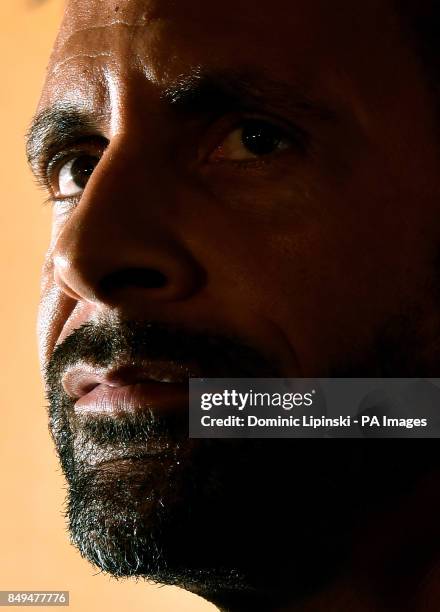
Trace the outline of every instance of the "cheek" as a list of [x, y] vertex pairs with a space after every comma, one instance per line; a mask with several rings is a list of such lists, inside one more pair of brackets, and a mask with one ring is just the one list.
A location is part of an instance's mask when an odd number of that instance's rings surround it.
[[65, 295], [54, 281], [52, 257], [53, 243], [47, 253], [41, 275], [41, 287], [40, 298], [37, 321], [37, 332], [39, 352], [40, 367], [43, 369], [47, 363], [53, 351], [62, 329], [65, 323], [69, 317], [76, 303], [69, 297]]
[[310, 203], [318, 198], [316, 187], [319, 183], [316, 172], [297, 161], [292, 161], [292, 155], [275, 161], [235, 168], [226, 162], [219, 162], [204, 170], [201, 178], [203, 187], [210, 200], [216, 202], [222, 209], [225, 215], [233, 216], [246, 227], [247, 222], [268, 223], [268, 232], [271, 224], [283, 226], [287, 224], [296, 226], [304, 221], [310, 221]]
[[43, 369], [47, 363], [52, 353], [61, 331], [76, 303], [61, 291], [54, 280], [54, 276], [52, 256], [57, 240], [64, 225], [72, 212], [71, 207], [62, 207], [54, 205], [53, 208], [51, 230], [50, 244], [46, 254], [41, 276], [41, 285], [37, 324], [37, 331], [40, 367]]
[[38, 312], [37, 327], [40, 366], [42, 370], [47, 363], [53, 349], [54, 343], [53, 339], [56, 334], [57, 320], [57, 314], [60, 310], [61, 297], [61, 293], [58, 288], [51, 279], [52, 275], [48, 275], [45, 268], [42, 275], [42, 288]]
[[396, 200], [400, 211], [403, 200], [397, 197], [390, 202], [376, 195], [376, 199], [352, 200], [345, 194], [345, 198], [331, 198], [327, 193], [327, 199], [321, 198], [319, 208], [310, 201], [309, 214], [281, 215], [279, 206], [271, 215], [257, 206], [250, 215], [233, 214], [230, 226], [224, 233], [225, 243], [221, 250], [224, 269], [233, 271], [233, 287], [225, 290], [232, 301], [242, 302], [246, 310], [275, 323], [294, 348], [303, 369], [322, 370], [344, 355], [356, 350], [361, 352], [370, 345], [378, 330], [389, 318], [399, 314], [417, 303], [423, 306], [429, 299], [426, 288], [433, 273], [434, 239], [428, 240], [421, 223], [409, 223], [404, 215], [396, 214]]

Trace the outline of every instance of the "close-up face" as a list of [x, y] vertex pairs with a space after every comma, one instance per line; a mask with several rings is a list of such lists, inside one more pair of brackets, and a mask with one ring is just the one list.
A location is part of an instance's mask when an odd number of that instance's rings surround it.
[[[69, 514], [72, 539], [89, 560], [114, 575], [139, 575], [182, 586], [221, 602], [236, 592], [264, 596], [289, 590], [300, 595], [340, 568], [359, 513], [385, 497], [383, 482], [394, 462], [353, 442], [330, 450], [291, 441], [198, 441], [188, 439], [185, 392], [188, 376], [247, 377], [434, 376], [438, 350], [440, 286], [436, 270], [440, 257], [439, 128], [436, 103], [420, 60], [393, 4], [387, 0], [363, 2], [312, 0], [257, 2], [239, 0], [219, 2], [151, 0], [70, 1], [51, 59], [28, 149], [31, 166], [53, 202], [52, 234], [43, 273], [39, 329], [41, 363], [49, 392], [51, 429], [71, 488]], [[371, 469], [381, 474], [347, 493], [345, 485], [353, 474], [339, 468], [351, 461], [358, 476]], [[277, 523], [280, 513], [302, 528], [285, 534]], [[327, 521], [340, 525], [340, 547], [332, 547]], [[117, 389], [117, 399], [99, 397], [102, 387]], [[270, 533], [256, 529], [264, 518], [274, 527]], [[99, 409], [101, 400], [114, 406], [111, 413]], [[132, 410], [140, 397], [149, 410]], [[294, 549], [286, 566], [282, 553]], [[260, 593], [262, 574], [268, 583]], [[312, 581], [309, 569], [319, 567]], [[97, 394], [91, 408], [90, 390]]]
[[[388, 2], [370, 2], [355, 9], [345, 2], [258, 3], [136, 2], [70, 3], [51, 62], [39, 110], [44, 113], [37, 135], [34, 162], [54, 201], [53, 235], [45, 270], [40, 334], [43, 364], [69, 332], [99, 315], [148, 319], [238, 336], [279, 360], [282, 371], [291, 375], [322, 376], [362, 367], [381, 372], [374, 346], [386, 336], [392, 344], [403, 334], [424, 341], [419, 319], [435, 329], [439, 223], [435, 214], [437, 201], [438, 128], [433, 101], [421, 69]], [[151, 279], [123, 279], [123, 270], [152, 270]]]

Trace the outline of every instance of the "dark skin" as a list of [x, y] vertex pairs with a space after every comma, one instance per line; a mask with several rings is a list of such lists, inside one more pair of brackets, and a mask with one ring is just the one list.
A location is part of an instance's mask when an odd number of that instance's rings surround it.
[[[228, 1], [219, 3], [130, 0], [96, 2], [70, 1], [50, 64], [38, 112], [57, 107], [44, 125], [68, 115], [78, 126], [70, 144], [58, 144], [55, 153], [68, 152], [49, 172], [41, 148], [41, 129], [31, 150], [33, 166], [54, 199], [53, 231], [44, 269], [39, 331], [43, 367], [58, 344], [83, 323], [105, 316], [153, 320], [240, 336], [278, 362], [283, 376], [329, 376], [354, 363], [376, 363], [370, 358], [384, 327], [396, 337], [412, 325], [417, 337], [413, 368], [392, 374], [434, 375], [438, 356], [439, 311], [435, 269], [440, 237], [438, 119], [420, 62], [406, 40], [388, 0], [363, 2], [311, 0], [262, 2]], [[372, 533], [358, 534], [350, 573], [308, 600], [270, 608], [284, 610], [437, 610], [430, 588], [411, 584], [403, 602], [395, 591], [384, 593], [384, 582], [390, 575], [387, 563], [377, 563], [390, 552], [406, 560], [389, 583], [398, 585], [402, 575], [412, 572], [412, 547], [421, 534], [401, 525], [414, 525], [417, 499], [432, 495], [433, 481], [428, 478], [399, 506], [400, 517], [411, 517], [390, 531], [386, 518], [373, 519]], [[162, 282], [140, 287], [129, 282], [117, 286], [104, 281], [114, 272], [135, 267], [158, 270]], [[265, 131], [270, 144], [255, 152], [242, 134], [256, 125]], [[80, 181], [67, 163], [82, 156], [86, 170]], [[416, 567], [435, 567], [431, 552]], [[438, 536], [434, 527], [426, 527], [426, 542]], [[222, 597], [199, 591], [221, 605]], [[247, 609], [245, 604], [226, 603], [232, 609]], [[378, 553], [385, 538], [391, 546]], [[384, 368], [367, 374], [387, 375]], [[183, 92], [195, 90], [188, 102]], [[435, 496], [429, 506], [438, 508]]]

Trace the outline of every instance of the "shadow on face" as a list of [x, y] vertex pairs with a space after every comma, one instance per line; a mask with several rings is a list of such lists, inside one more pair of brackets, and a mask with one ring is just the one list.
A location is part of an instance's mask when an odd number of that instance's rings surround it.
[[408, 463], [402, 448], [390, 459], [388, 449], [351, 444], [257, 442], [197, 444], [181, 439], [170, 456], [157, 461], [69, 471], [79, 447], [72, 426], [74, 404], [62, 389], [63, 367], [55, 346], [72, 360], [70, 337], [80, 347], [82, 330], [92, 324], [97, 334], [114, 329], [88, 357], [93, 362], [115, 338], [124, 337], [124, 321], [178, 328], [195, 337], [236, 338], [239, 346], [249, 346], [285, 376], [434, 376], [436, 371], [438, 326], [438, 150], [435, 106], [425, 75], [390, 3], [377, 1], [362, 3], [312, 1], [259, 3], [143, 2], [69, 2], [50, 65], [37, 116], [29, 135], [28, 154], [33, 170], [53, 199], [53, 231], [45, 265], [39, 328], [43, 366], [57, 372], [48, 382], [55, 440], [71, 485], [71, 525], [74, 541], [89, 559], [115, 575], [148, 575], [162, 582], [181, 584], [196, 591], [231, 591], [304, 594], [334, 577], [349, 557], [360, 516], [374, 516], [372, 508], [398, 502], [398, 497], [434, 464], [429, 449]]

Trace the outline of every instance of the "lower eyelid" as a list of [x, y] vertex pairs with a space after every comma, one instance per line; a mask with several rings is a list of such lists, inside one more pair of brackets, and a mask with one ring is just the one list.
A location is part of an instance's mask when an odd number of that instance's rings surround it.
[[220, 164], [233, 164], [237, 166], [253, 165], [257, 165], [261, 167], [266, 166], [271, 163], [273, 163], [279, 158], [290, 151], [294, 154], [294, 145], [286, 140], [287, 141], [274, 152], [264, 155], [252, 155], [251, 153], [246, 157], [241, 158], [236, 157], [236, 158], [221, 155], [222, 146], [220, 145], [217, 150], [220, 155], [215, 155], [216, 151], [211, 154], [208, 161], [211, 163]]

